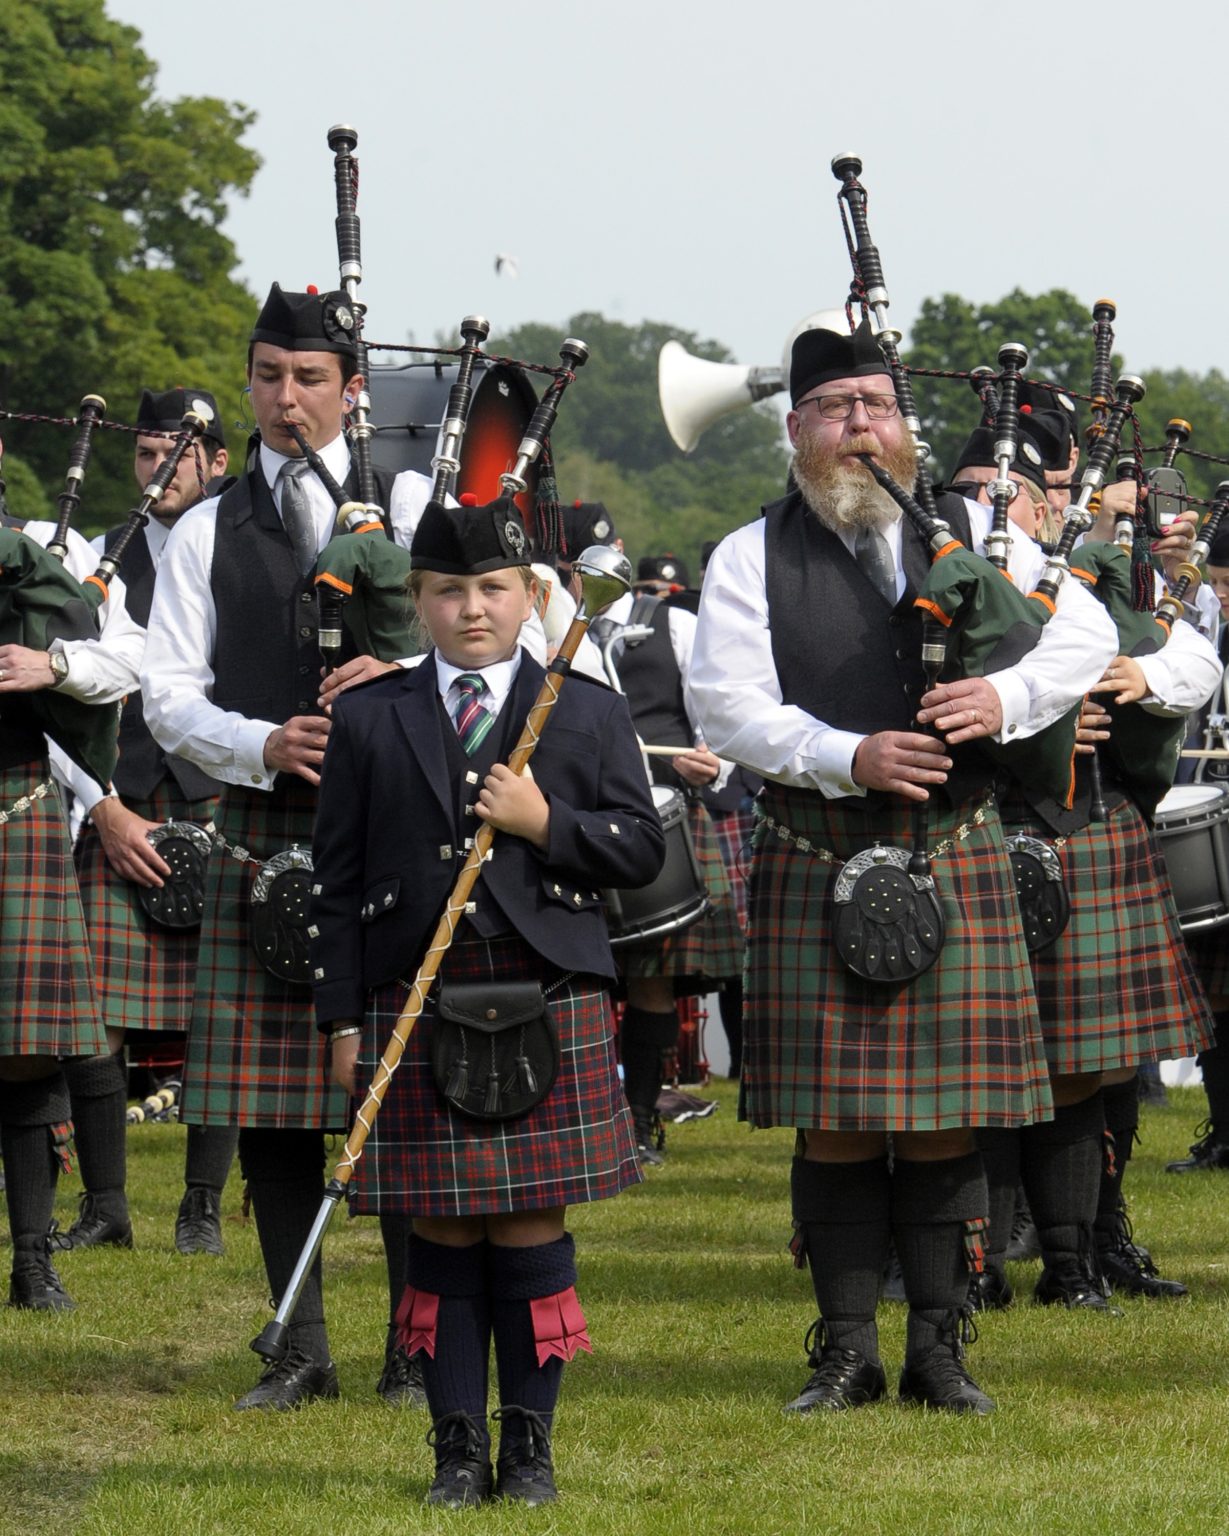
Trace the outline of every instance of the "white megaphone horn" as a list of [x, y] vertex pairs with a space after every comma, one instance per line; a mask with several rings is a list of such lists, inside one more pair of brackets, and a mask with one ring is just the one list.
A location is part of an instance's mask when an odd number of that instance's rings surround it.
[[832, 309], [812, 313], [795, 326], [786, 341], [781, 365], [755, 366], [707, 361], [689, 353], [678, 341], [665, 342], [659, 354], [659, 400], [664, 421], [671, 438], [683, 453], [691, 452], [706, 429], [723, 416], [787, 389], [791, 348], [797, 335], [806, 329], [823, 328], [845, 333], [849, 330], [844, 310]]

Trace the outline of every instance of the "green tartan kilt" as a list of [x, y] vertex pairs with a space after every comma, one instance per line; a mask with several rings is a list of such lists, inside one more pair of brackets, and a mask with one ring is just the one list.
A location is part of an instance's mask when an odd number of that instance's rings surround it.
[[[96, 965], [96, 980], [104, 1025], [110, 1028], [162, 1031], [186, 1031], [191, 1010], [201, 930], [174, 931], [155, 924], [140, 904], [137, 885], [116, 873], [107, 860], [98, 832], [88, 820], [82, 828], [73, 854]], [[125, 806], [148, 821], [187, 820], [203, 826], [213, 819], [217, 798], [189, 801], [182, 797], [173, 779], [166, 779], [147, 800], [124, 798]]]
[[1201, 933], [1185, 934], [1185, 947], [1198, 979], [1211, 1006], [1218, 1011], [1229, 1009], [1229, 925]]
[[718, 981], [742, 974], [745, 944], [734, 894], [720, 843], [709, 815], [700, 798], [687, 798], [688, 823], [702, 878], [711, 903], [705, 917], [656, 943], [642, 946], [630, 945], [616, 952], [623, 975], [631, 977], [672, 977], [677, 995], [709, 992]]
[[[1072, 909], [1069, 925], [1054, 944], [1032, 956], [1035, 990], [1051, 1070], [1058, 1074], [1097, 1072], [1196, 1053], [1211, 1039], [1212, 1023], [1205, 999], [1183, 944], [1176, 909], [1162, 859], [1137, 808], [1129, 800], [1112, 810], [1106, 822], [1089, 824], [1057, 847]], [[1041, 825], [1025, 824], [1024, 831], [1054, 843]]]
[[[949, 850], [934, 858], [933, 873], [946, 918], [946, 943], [934, 967], [913, 981], [895, 986], [866, 982], [845, 969], [831, 940], [836, 866], [790, 844], [761, 822], [753, 838], [741, 1115], [754, 1124], [848, 1131], [925, 1131], [974, 1126], [1018, 1126], [1051, 1116], [1047, 1067], [1010, 865], [1004, 848], [997, 806], [969, 801], [952, 813], [932, 805], [929, 848], [967, 828]], [[827, 800], [818, 793], [769, 787], [762, 807], [777, 822], [843, 861], [879, 841], [910, 849], [912, 812], [904, 801], [869, 814], [859, 802]]]
[[[248, 915], [251, 889], [259, 864], [241, 863], [227, 853], [214, 856], [209, 874], [181, 1102], [181, 1120], [195, 1124], [279, 1128], [345, 1128], [348, 1104], [344, 1092], [329, 1083], [326, 1043], [315, 1025], [311, 987], [286, 984], [265, 971], [251, 945]], [[286, 777], [272, 794], [228, 787], [219, 802], [216, 824], [226, 841], [243, 847], [262, 862], [296, 844], [310, 850], [315, 808], [315, 791], [299, 778]]]
[[[70, 835], [57, 787], [0, 825], [0, 1057], [42, 1055], [62, 1057], [100, 1054], [107, 1048], [94, 985], [93, 964], [73, 863]], [[51, 778], [48, 762], [44, 759], [0, 772], [0, 811], [10, 811], [17, 801]]]

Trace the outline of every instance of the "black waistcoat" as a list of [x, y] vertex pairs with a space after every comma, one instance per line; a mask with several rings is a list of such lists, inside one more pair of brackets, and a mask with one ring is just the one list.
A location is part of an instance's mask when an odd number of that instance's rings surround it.
[[[865, 735], [883, 731], [917, 731], [916, 714], [925, 683], [921, 659], [922, 617], [913, 605], [930, 565], [929, 551], [907, 517], [902, 524], [902, 557], [906, 580], [905, 593], [894, 606], [878, 591], [841, 540], [809, 511], [800, 493], [795, 492], [765, 508], [765, 578], [773, 658], [785, 703], [797, 706], [833, 728]], [[954, 764], [943, 790], [950, 803], [959, 803], [990, 783], [993, 774], [984, 756], [974, 747], [958, 747], [951, 753]], [[939, 510], [957, 538], [968, 546], [972, 541], [967, 513], [959, 496], [942, 496]]]
[[[477, 799], [486, 776], [495, 763], [508, 761], [522, 722], [512, 720], [512, 711], [506, 703], [491, 730], [473, 755], [466, 756], [455, 727], [441, 697], [438, 710], [450, 779], [454, 812], [454, 845], [457, 873], [469, 851], [465, 840], [474, 838], [482, 824], [481, 819], [467, 810]], [[475, 910], [466, 914], [466, 921], [473, 931], [486, 938], [516, 930], [483, 880], [479, 878], [469, 896]]]
[[[318, 620], [313, 571], [302, 577], [259, 462], [222, 495], [217, 505], [214, 553], [210, 581], [216, 614], [213, 703], [220, 708], [281, 726], [293, 716], [320, 714], [316, 703], [322, 664], [318, 643]], [[357, 654], [348, 629], [343, 632], [343, 662]]]
[[[159, 747], [145, 723], [141, 693], [134, 689], [124, 701], [119, 723], [119, 757], [113, 781], [121, 796], [146, 800], [168, 776], [172, 777], [186, 800], [204, 799], [219, 794], [221, 786], [202, 770], [182, 757], [168, 755]], [[148, 627], [156, 573], [143, 529], [129, 544], [123, 558], [120, 574], [125, 586], [128, 612], [144, 628]], [[103, 544], [109, 553], [124, 530], [124, 524], [107, 531]]]
[[[618, 676], [626, 696], [637, 733], [646, 744], [690, 747], [694, 738], [685, 705], [682, 676], [670, 641], [668, 607], [655, 597], [637, 597], [628, 622], [649, 625], [653, 633], [642, 641], [625, 644], [617, 657]], [[651, 760], [654, 781], [678, 787], [683, 783], [666, 758], [654, 755]]]

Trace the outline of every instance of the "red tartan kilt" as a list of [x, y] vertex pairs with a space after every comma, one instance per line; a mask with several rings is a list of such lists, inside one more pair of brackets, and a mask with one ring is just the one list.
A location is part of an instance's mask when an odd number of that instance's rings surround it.
[[[106, 1039], [99, 1015], [93, 977], [93, 966], [72, 859], [71, 841], [58, 790], [54, 789], [0, 826], [0, 1057], [38, 1055], [67, 1056], [100, 1054], [106, 1050]], [[51, 775], [46, 759], [0, 772], [0, 810], [7, 811]]]
[[[455, 1114], [436, 1089], [427, 1058], [432, 1002], [411, 1035], [350, 1184], [355, 1212], [445, 1216], [482, 1215], [569, 1205], [610, 1197], [640, 1178], [632, 1124], [618, 1078], [609, 995], [601, 978], [579, 975], [547, 997], [561, 1047], [558, 1076], [546, 1098], [526, 1116], [506, 1122], [483, 1122]], [[453, 942], [444, 961], [442, 977], [455, 981], [532, 979], [542, 975], [541, 962], [518, 937], [471, 938]], [[360, 1093], [365, 1093], [407, 995], [407, 989], [395, 981], [370, 994], [357, 1072]]]
[[[1103, 1071], [1197, 1052], [1211, 1037], [1212, 1025], [1206, 1002], [1185, 950], [1164, 864], [1137, 808], [1128, 800], [1112, 811], [1108, 820], [1074, 832], [1058, 850], [1071, 905], [1070, 924], [1054, 944], [1031, 956], [1040, 1018], [1052, 1071], [1059, 1074]], [[1029, 824], [1024, 830], [1053, 842], [1043, 828]]]
[[[137, 886], [116, 873], [107, 860], [97, 830], [87, 820], [73, 852], [85, 916], [96, 965], [96, 980], [104, 1025], [112, 1028], [151, 1031], [185, 1031], [191, 1010], [201, 930], [173, 931], [155, 924], [140, 904]], [[148, 821], [187, 820], [204, 826], [213, 818], [217, 800], [184, 801], [171, 779], [159, 785], [148, 800], [123, 799], [126, 806]]]
[[[977, 805], [968, 801], [953, 812], [932, 809], [928, 845], [932, 850], [964, 825], [971, 829], [933, 860], [934, 880], [946, 919], [946, 943], [934, 967], [908, 984], [884, 985], [858, 979], [841, 963], [831, 937], [836, 866], [789, 843], [763, 824], [755, 832], [744, 1022], [745, 1039], [740, 1113], [757, 1125], [864, 1131], [926, 1131], [962, 1127], [1023, 1125], [1051, 1114], [1048, 1075], [1010, 866], [993, 802], [981, 808], [982, 824], [972, 825]], [[878, 841], [910, 849], [912, 812], [904, 802], [876, 811], [803, 791], [771, 788], [762, 803], [768, 815], [843, 862]]]
[[628, 945], [615, 954], [623, 974], [630, 977], [664, 976], [673, 979], [676, 995], [709, 992], [718, 981], [742, 975], [744, 959], [744, 935], [725, 862], [712, 820], [699, 798], [688, 798], [688, 823], [701, 873], [710, 901], [710, 908], [702, 919], [652, 945]]
[[[277, 1128], [341, 1128], [347, 1121], [345, 1094], [330, 1083], [326, 1044], [316, 1027], [310, 986], [289, 985], [265, 971], [252, 948], [248, 913], [257, 864], [241, 864], [227, 852], [211, 860], [184, 1077], [180, 1117], [188, 1123]], [[310, 850], [315, 809], [315, 790], [295, 777], [270, 794], [228, 787], [219, 803], [216, 826], [229, 843], [241, 845], [262, 861], [296, 844]]]

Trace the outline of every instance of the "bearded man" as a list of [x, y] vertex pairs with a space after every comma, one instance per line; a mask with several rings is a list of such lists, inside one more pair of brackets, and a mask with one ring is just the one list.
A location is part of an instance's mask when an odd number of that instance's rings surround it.
[[[1023, 739], [1059, 719], [1100, 676], [1116, 645], [1100, 606], [1068, 584], [1038, 644], [1014, 666], [981, 679], [958, 679], [925, 692], [916, 597], [930, 563], [926, 547], [856, 456], [868, 453], [906, 487], [915, 483], [915, 455], [881, 351], [865, 321], [853, 337], [813, 329], [796, 339], [791, 360], [789, 429], [796, 489], [722, 542], [707, 567], [690, 678], [690, 703], [711, 749], [764, 777], [751, 881], [742, 1114], [755, 1125], [798, 1127], [791, 1181], [797, 1263], [808, 1261], [821, 1318], [809, 1382], [788, 1410], [842, 1409], [881, 1399], [887, 1390], [875, 1323], [881, 1273], [894, 1239], [910, 1304], [901, 1399], [951, 1411], [989, 1413], [994, 1405], [963, 1366], [969, 1270], [979, 1265], [988, 1199], [973, 1128], [1027, 1124], [1051, 1114], [1045, 1060], [1011, 871], [990, 789], [993, 768], [976, 743]], [[833, 942], [842, 866], [872, 847], [913, 847], [913, 807], [928, 801], [927, 843], [947, 937], [933, 966], [908, 981], [869, 981], [847, 969]], [[939, 506], [957, 538], [979, 551], [989, 530], [989, 510], [947, 495]], [[1009, 571], [1021, 591], [1031, 591], [1042, 569], [1041, 551], [1021, 534], [1013, 542]]]

